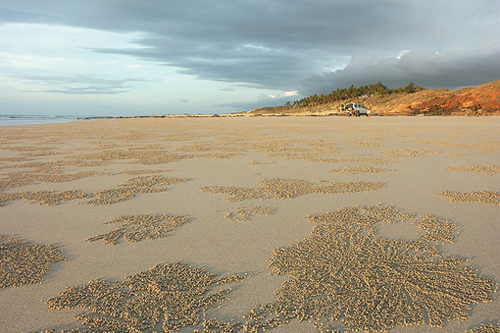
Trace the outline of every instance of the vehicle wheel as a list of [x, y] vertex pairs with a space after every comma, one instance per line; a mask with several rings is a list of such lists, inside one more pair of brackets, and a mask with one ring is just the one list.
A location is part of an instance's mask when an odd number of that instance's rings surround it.
[[357, 117], [361, 116], [360, 115], [359, 111], [355, 111], [355, 116]]

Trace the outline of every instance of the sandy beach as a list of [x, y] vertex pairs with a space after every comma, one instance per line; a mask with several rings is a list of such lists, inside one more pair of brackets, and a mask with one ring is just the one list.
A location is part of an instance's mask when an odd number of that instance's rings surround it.
[[2, 284], [0, 288], [0, 332], [34, 332], [79, 329], [84, 332], [137, 331], [291, 332], [350, 331], [431, 332], [463, 332], [500, 322], [499, 280], [500, 271], [500, 117], [209, 117], [205, 118], [114, 119], [57, 124], [0, 127], [0, 244]]

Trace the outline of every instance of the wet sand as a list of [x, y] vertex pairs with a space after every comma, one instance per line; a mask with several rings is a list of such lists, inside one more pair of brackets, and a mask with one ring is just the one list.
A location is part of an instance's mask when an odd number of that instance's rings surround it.
[[[82, 321], [92, 320], [91, 310], [100, 312], [99, 316], [123, 325], [126, 318], [159, 318], [155, 327], [177, 328], [186, 332], [205, 329], [262, 330], [277, 332], [309, 332], [346, 327], [363, 330], [387, 329], [391, 332], [458, 332], [500, 321], [497, 285], [500, 280], [500, 206], [500, 117], [374, 117], [364, 118], [320, 117], [214, 118], [119, 119], [0, 128], [0, 235], [11, 239], [9, 244], [23, 242], [59, 250], [66, 260], [55, 260], [43, 269], [32, 268], [34, 276], [43, 272], [43, 281], [28, 278], [26, 284], [0, 287], [0, 332], [26, 332], [83, 328]], [[109, 283], [99, 285], [104, 295], [116, 287], [116, 306], [141, 297], [142, 315], [113, 312], [100, 303], [90, 301], [103, 295], [87, 293], [80, 302], [72, 303], [69, 287], [94, 288], [89, 283], [97, 279]], [[10, 274], [4, 260], [42, 262], [43, 251], [21, 252], [3, 241], [0, 248], [4, 252], [3, 274]], [[160, 297], [170, 297], [171, 302], [199, 302], [177, 313], [191, 320], [165, 319]], [[186, 298], [168, 292], [159, 281], [167, 276], [171, 284], [198, 291], [197, 279], [205, 281], [201, 293]], [[141, 272], [147, 282], [120, 284], [124, 277], [134, 280]], [[136, 291], [131, 297], [124, 289]]]

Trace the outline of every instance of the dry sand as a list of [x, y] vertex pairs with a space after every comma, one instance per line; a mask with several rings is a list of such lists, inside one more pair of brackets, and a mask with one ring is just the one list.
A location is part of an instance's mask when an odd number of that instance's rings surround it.
[[[500, 280], [500, 173], [500, 118], [382, 117], [358, 118], [328, 117], [324, 118], [286, 117], [268, 118], [224, 117], [100, 120], [72, 123], [0, 128], [0, 277], [17, 277], [9, 268], [27, 266], [19, 283], [5, 283], [0, 286], [0, 332], [26, 332], [83, 328], [84, 321], [101, 327], [155, 329], [237, 331], [310, 332], [347, 327], [367, 331], [414, 332], [461, 332], [499, 326], [500, 314], [497, 285]], [[45, 256], [44, 247], [65, 257], [50, 261]]]

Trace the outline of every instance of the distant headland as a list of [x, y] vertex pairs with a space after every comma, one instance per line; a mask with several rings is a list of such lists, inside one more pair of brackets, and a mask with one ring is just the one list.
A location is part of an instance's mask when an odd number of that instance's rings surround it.
[[443, 116], [447, 115], [460, 116], [477, 116], [500, 115], [500, 81], [496, 81], [482, 85], [457, 90], [437, 89], [426, 89], [410, 83], [406, 88], [389, 89], [381, 83], [358, 87], [352, 87], [344, 89], [337, 89], [326, 95], [313, 95], [294, 102], [288, 102], [283, 106], [263, 107], [254, 109], [248, 112], [249, 115], [308, 115], [312, 116], [341, 115], [346, 114], [341, 111], [342, 104], [351, 102], [362, 103], [371, 111], [370, 115], [387, 116], [399, 115], [414, 116]]

